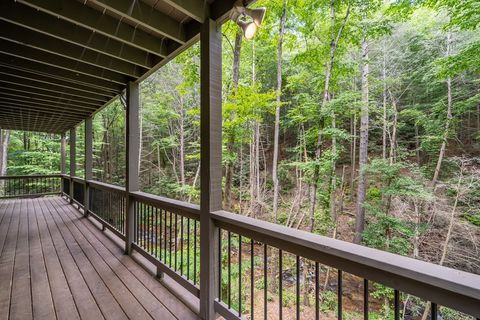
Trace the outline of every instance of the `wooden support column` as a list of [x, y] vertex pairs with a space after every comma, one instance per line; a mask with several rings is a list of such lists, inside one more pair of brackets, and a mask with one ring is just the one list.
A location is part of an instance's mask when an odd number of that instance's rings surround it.
[[66, 174], [66, 134], [62, 132], [61, 137], [60, 156], [60, 170], [61, 174]]
[[126, 125], [126, 182], [127, 204], [127, 213], [125, 229], [126, 230], [125, 253], [130, 255], [131, 251], [131, 245], [133, 241], [134, 223], [134, 204], [130, 196], [130, 192], [139, 191], [139, 162], [140, 138], [140, 120], [139, 107], [140, 103], [139, 98], [139, 87], [138, 83], [129, 82], [127, 85], [126, 98], [127, 102]]
[[90, 204], [90, 190], [88, 181], [93, 179], [93, 136], [92, 117], [88, 117], [85, 121], [85, 159], [84, 163], [85, 181], [84, 208], [84, 212], [87, 216], [91, 207]]
[[200, 214], [200, 315], [202, 319], [212, 320], [216, 318], [214, 303], [218, 293], [219, 278], [218, 269], [218, 242], [219, 232], [211, 217], [211, 212], [222, 209], [222, 166], [221, 162], [222, 150], [222, 84], [221, 80], [222, 66], [221, 27], [213, 20], [207, 19], [202, 26], [200, 39], [201, 53], [201, 143], [201, 166], [200, 170], [201, 191]]
[[[64, 133], [61, 134], [60, 149], [60, 173], [63, 175], [67, 174], [66, 173], [66, 134]], [[61, 191], [63, 195], [65, 193], [64, 186], [64, 177], [62, 177], [61, 180]]]
[[70, 198], [70, 202], [73, 203], [73, 196], [74, 192], [73, 191], [74, 187], [73, 178], [76, 174], [76, 128], [74, 127], [70, 129], [69, 141], [70, 145]]

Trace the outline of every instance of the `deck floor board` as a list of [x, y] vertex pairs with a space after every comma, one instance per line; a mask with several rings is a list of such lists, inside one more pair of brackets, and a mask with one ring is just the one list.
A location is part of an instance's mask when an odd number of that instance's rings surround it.
[[47, 197], [45, 198], [0, 200], [0, 312], [2, 319], [163, 319], [200, 319], [189, 309], [167, 289], [129, 256], [124, 255], [121, 248], [61, 197]]

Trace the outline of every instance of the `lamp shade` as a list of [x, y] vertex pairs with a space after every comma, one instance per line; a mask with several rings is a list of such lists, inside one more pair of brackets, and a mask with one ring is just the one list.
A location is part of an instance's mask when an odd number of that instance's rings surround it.
[[258, 28], [261, 25], [264, 19], [266, 11], [266, 8], [264, 7], [260, 7], [262, 8], [256, 8], [252, 9], [248, 8], [245, 8], [245, 14], [251, 17]]

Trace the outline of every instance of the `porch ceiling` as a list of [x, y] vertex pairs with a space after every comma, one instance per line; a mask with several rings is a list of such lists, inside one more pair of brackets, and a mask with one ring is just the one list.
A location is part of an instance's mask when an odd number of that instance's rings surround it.
[[235, 0], [5, 0], [0, 2], [0, 128], [56, 133], [63, 133], [97, 111], [125, 90], [127, 82], [142, 80], [196, 41], [206, 12], [214, 19], [220, 22], [226, 18]]

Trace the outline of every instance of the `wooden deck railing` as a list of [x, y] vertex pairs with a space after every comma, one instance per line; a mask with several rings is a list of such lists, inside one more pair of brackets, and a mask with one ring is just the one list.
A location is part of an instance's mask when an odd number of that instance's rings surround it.
[[[343, 318], [344, 287], [346, 274], [360, 277], [359, 284], [363, 293], [364, 320], [369, 317], [372, 284], [380, 284], [392, 289], [394, 319], [400, 319], [402, 307], [400, 298], [403, 293], [431, 302], [430, 319], [437, 319], [439, 307], [443, 306], [462, 312], [475, 318], [480, 319], [480, 276], [413, 259], [406, 257], [337, 240], [223, 211], [211, 212], [212, 219], [220, 234], [218, 244], [211, 244], [219, 247], [218, 266], [213, 272], [219, 275], [218, 298], [215, 302], [215, 310], [226, 319], [242, 319], [246, 313], [263, 315], [275, 313], [278, 318], [293, 318], [291, 314], [286, 315], [283, 306], [283, 295], [293, 291], [295, 310], [295, 318], [299, 319], [302, 311], [302, 292], [313, 296], [313, 318], [320, 319], [321, 281], [322, 273], [328, 272], [335, 277], [337, 290], [336, 307], [338, 320]], [[98, 220], [102, 225], [117, 234], [121, 239], [126, 239], [126, 208], [127, 198], [134, 203], [133, 242], [132, 248], [156, 265], [159, 276], [166, 274], [199, 298], [200, 263], [203, 257], [199, 246], [200, 214], [199, 206], [141, 192], [126, 193], [124, 188], [98, 182], [73, 178], [73, 182], [89, 190], [90, 205], [86, 212]], [[79, 206], [83, 205], [81, 191], [73, 192], [74, 202]], [[276, 281], [276, 297], [270, 297], [269, 284]], [[267, 303], [272, 300], [281, 301], [274, 310]], [[70, 177], [63, 176], [64, 186], [70, 185]], [[311, 283], [311, 288], [302, 281], [303, 276]], [[237, 284], [231, 280], [235, 268]], [[64, 187], [63, 194], [70, 197], [69, 190]], [[288, 270], [289, 280], [284, 280], [284, 275]]]
[[39, 175], [5, 176], [0, 176], [0, 198], [27, 197], [35, 197], [47, 195], [60, 194], [61, 190], [61, 181], [62, 175], [58, 174], [54, 174], [52, 175]]

